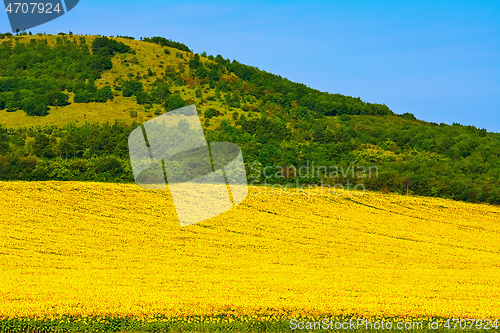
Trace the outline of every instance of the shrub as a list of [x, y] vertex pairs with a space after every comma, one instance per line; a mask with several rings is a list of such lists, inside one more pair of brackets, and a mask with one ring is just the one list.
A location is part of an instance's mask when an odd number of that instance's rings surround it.
[[74, 102], [77, 103], [88, 103], [92, 101], [92, 97], [90, 93], [87, 91], [85, 90], [75, 94], [74, 98]]
[[399, 116], [401, 117], [401, 118], [409, 120], [417, 120], [415, 116], [411, 113], [405, 112], [407, 113], [405, 113]]
[[48, 105], [53, 106], [65, 106], [70, 104], [68, 100], [69, 100], [69, 96], [66, 94], [59, 91], [52, 91], [54, 92], [50, 92], [47, 96], [47, 99]]
[[143, 91], [140, 91], [136, 93], [136, 99], [137, 103], [143, 105], [149, 103], [150, 99], [150, 97], [148, 93]]
[[348, 116], [350, 115], [344, 114], [343, 114], [339, 116], [339, 120], [344, 121], [349, 121], [352, 119]]
[[131, 80], [124, 81], [121, 87], [123, 97], [130, 97], [140, 91], [143, 91], [143, 86], [141, 82], [136, 80], [130, 79]]
[[202, 92], [199, 88], [195, 90], [195, 94], [196, 98], [202, 98]]
[[213, 108], [211, 108], [207, 109], [204, 113], [204, 117], [208, 119], [212, 119], [211, 118], [219, 115], [219, 112]]
[[27, 98], [22, 101], [22, 105], [23, 109], [26, 113], [27, 114], [33, 116], [43, 116], [48, 115], [49, 108], [43, 101], [35, 99], [36, 98]]
[[111, 88], [108, 86], [104, 86], [102, 89], [98, 90], [95, 96], [95, 102], [104, 103], [108, 101], [109, 100], [113, 100], [113, 94]]
[[168, 111], [183, 107], [187, 105], [186, 100], [185, 102], [179, 94], [173, 94], [175, 95], [171, 95], [165, 99], [165, 109]]

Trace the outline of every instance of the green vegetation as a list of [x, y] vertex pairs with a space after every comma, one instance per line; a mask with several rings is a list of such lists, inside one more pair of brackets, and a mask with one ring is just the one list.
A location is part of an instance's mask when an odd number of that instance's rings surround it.
[[49, 46], [47, 39], [31, 39], [29, 43], [13, 43], [9, 40], [0, 44], [0, 110], [6, 109], [8, 113], [23, 109], [28, 115], [39, 116], [44, 116], [48, 114], [49, 106], [62, 107], [69, 105], [69, 92], [75, 93], [75, 102], [88, 102], [93, 101], [103, 103], [113, 98], [109, 87], [98, 90], [94, 82], [101, 77], [101, 73], [112, 68], [111, 57], [116, 53], [123, 53], [132, 52], [131, 48], [124, 44], [105, 37], [95, 38], [91, 46], [92, 54], [89, 49], [84, 38], [70, 40], [64, 37], [57, 37], [55, 46]]
[[[202, 56], [192, 53], [187, 46], [159, 37], [148, 38], [138, 41], [125, 37], [118, 38], [71, 36], [13, 36], [4, 33], [0, 42], [0, 113], [6, 126], [0, 128], [0, 180], [79, 180], [133, 182], [133, 177], [128, 159], [127, 136], [134, 128], [155, 115], [193, 103], [197, 105], [208, 141], [227, 141], [236, 143], [242, 148], [248, 175], [257, 168], [262, 175], [265, 169], [269, 178], [248, 178], [254, 184], [260, 183], [339, 184], [363, 184], [366, 189], [449, 198], [467, 201], [500, 204], [500, 134], [469, 126], [437, 124], [417, 120], [412, 114], [397, 115], [383, 104], [366, 103], [359, 98], [322, 92], [246, 65], [218, 56]], [[317, 166], [346, 168], [377, 167], [378, 173], [369, 177], [360, 177], [351, 173], [303, 175], [292, 173], [283, 174], [277, 166], [298, 168], [313, 164]]]
[[166, 47], [166, 46], [178, 49], [179, 50], [187, 52], [192, 52], [187, 46], [181, 43], [173, 41], [172, 40], [161, 37], [155, 37], [149, 38], [145, 37], [147, 38], [141, 38], [142, 41], [157, 44]]
[[[326, 332], [339, 331], [334, 325], [345, 325], [339, 330], [347, 332], [379, 332], [382, 324], [384, 328], [389, 326], [396, 331], [399, 324], [407, 332], [463, 332], [464, 324], [467, 329], [479, 329], [484, 326], [482, 322], [478, 325], [468, 320], [454, 321], [444, 318], [395, 318], [389, 317], [367, 320], [357, 317], [324, 315], [317, 317], [300, 316], [292, 318], [285, 314], [273, 315], [242, 316], [229, 313], [212, 316], [193, 316], [171, 317], [160, 315], [144, 318], [129, 316], [62, 316], [58, 318], [38, 318], [0, 319], [0, 332], [16, 333], [21, 332], [148, 332], [292, 332], [291, 325], [291, 319], [295, 319], [293, 326], [300, 322], [303, 327], [316, 325], [316, 329], [312, 328], [300, 330], [305, 332], [322, 331]], [[496, 321], [490, 321], [489, 331], [498, 332]], [[429, 322], [433, 323], [438, 328], [429, 328]], [[363, 321], [357, 327], [358, 319]]]

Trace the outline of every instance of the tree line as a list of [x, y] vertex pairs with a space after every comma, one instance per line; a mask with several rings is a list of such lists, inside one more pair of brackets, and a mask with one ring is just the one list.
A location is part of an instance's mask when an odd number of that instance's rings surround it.
[[[247, 117], [243, 115], [232, 126], [225, 117], [215, 130], [204, 130], [208, 141], [231, 142], [238, 144], [242, 150], [247, 169], [248, 181], [254, 184], [296, 182], [300, 184], [362, 184], [366, 189], [447, 198], [472, 202], [486, 202], [500, 205], [500, 133], [490, 133], [472, 126], [419, 123], [396, 116], [341, 116], [334, 119], [326, 118], [311, 121], [301, 120], [288, 122], [285, 118], [274, 118], [249, 112]], [[127, 124], [116, 122], [112, 124], [98, 124], [13, 128], [0, 128], [0, 180], [68, 180], [126, 182], [134, 182], [128, 155], [128, 135], [139, 123]], [[284, 168], [292, 166], [297, 170], [312, 163], [330, 169], [334, 167], [349, 168], [375, 167], [378, 172], [370, 177], [349, 173], [303, 175], [281, 173]]]

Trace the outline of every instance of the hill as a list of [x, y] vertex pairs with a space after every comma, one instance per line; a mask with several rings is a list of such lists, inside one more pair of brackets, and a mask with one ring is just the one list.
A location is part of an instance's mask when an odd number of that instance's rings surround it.
[[[126, 38], [109, 38], [98, 36], [77, 36], [73, 35], [43, 36], [28, 36], [5, 37], [1, 45], [0, 59], [5, 60], [0, 68], [1, 72], [0, 108], [10, 113], [3, 123], [9, 127], [15, 126], [52, 124], [63, 125], [69, 122], [131, 120], [129, 111], [137, 111], [139, 120], [149, 117], [160, 108], [175, 108], [175, 98], [179, 96], [188, 103], [196, 103], [203, 114], [212, 106], [215, 110], [213, 116], [227, 112], [262, 111], [269, 115], [288, 112], [295, 105], [294, 113], [307, 112], [296, 108], [314, 108], [326, 115], [334, 115], [343, 113], [360, 114], [393, 114], [385, 105], [365, 103], [358, 98], [320, 92], [305, 86], [222, 57], [202, 56], [192, 53], [186, 46], [158, 37], [137, 41]], [[66, 95], [64, 103], [57, 104], [42, 95], [61, 90]], [[35, 112], [29, 108], [28, 98], [34, 99], [47, 107], [46, 112]], [[92, 113], [95, 103], [104, 103], [106, 112]], [[24, 110], [26, 115], [43, 115], [47, 118], [26, 118], [15, 110]], [[106, 95], [101, 89], [110, 86], [111, 95]], [[113, 100], [120, 95], [125, 98]]]
[[100, 315], [104, 314], [137, 315], [190, 313], [211, 315], [228, 312], [250, 316], [260, 309], [289, 309], [293, 313], [399, 317], [498, 318], [500, 309], [499, 291], [500, 275], [498, 232], [500, 225], [500, 208], [496, 206], [465, 203], [445, 199], [405, 196], [368, 192], [363, 195], [340, 194], [336, 192], [307, 196], [292, 189], [279, 195], [265, 194], [262, 187], [251, 187], [248, 197], [237, 207], [224, 214], [198, 224], [180, 229], [168, 191], [145, 191], [134, 185], [72, 182], [0, 182], [0, 256], [5, 259], [0, 261], [0, 316], [37, 316], [61, 314]]
[[[4, 34], [0, 40], [0, 126], [0, 180], [71, 180], [133, 182], [125, 140], [132, 129], [156, 115], [189, 104], [196, 104], [208, 141], [227, 141], [237, 143], [242, 149], [250, 180], [254, 183], [278, 183], [297, 182], [301, 184], [324, 183], [350, 188], [356, 185], [373, 190], [449, 198], [466, 201], [500, 204], [500, 134], [471, 126], [436, 124], [418, 120], [411, 114], [397, 115], [385, 105], [363, 102], [361, 98], [326, 93], [217, 55], [195, 54], [185, 45], [161, 37], [145, 38], [141, 42], [125, 37], [79, 36], [62, 34], [57, 36], [9, 36]], [[297, 171], [314, 165], [329, 172], [304, 175]], [[368, 177], [363, 171], [368, 169], [377, 171]]]

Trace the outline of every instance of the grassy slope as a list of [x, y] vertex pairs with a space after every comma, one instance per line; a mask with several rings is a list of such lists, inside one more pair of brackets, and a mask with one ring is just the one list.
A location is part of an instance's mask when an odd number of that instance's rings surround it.
[[[129, 123], [136, 121], [142, 123], [155, 116], [154, 111], [158, 109], [164, 111], [160, 105], [154, 105], [153, 109], [145, 110], [144, 106], [137, 104], [133, 98], [125, 98], [121, 96], [121, 92], [115, 92], [113, 101], [105, 103], [73, 103], [73, 93], [69, 93], [71, 105], [64, 107], [52, 107], [48, 116], [40, 117], [27, 116], [23, 111], [9, 113], [4, 110], [0, 110], [0, 123], [8, 127], [14, 127], [44, 125], [64, 125], [71, 122], [78, 124], [86, 122], [111, 122], [119, 120]], [[162, 77], [168, 65], [176, 69], [184, 69], [187, 77], [189, 70], [188, 62], [193, 55], [177, 49], [140, 41], [121, 38], [113, 38], [130, 46], [135, 50], [137, 54], [117, 54], [112, 59], [113, 67], [110, 71], [105, 71], [100, 79], [96, 81], [96, 85], [99, 89], [106, 85], [115, 86], [118, 78], [126, 80], [129, 73], [142, 76], [142, 82], [146, 91], [150, 91], [157, 77]], [[204, 120], [202, 112], [212, 107], [226, 114], [225, 118], [233, 125], [234, 121], [230, 115], [234, 112], [248, 116], [253, 116], [239, 108], [226, 108], [222, 100], [208, 101], [206, 97], [215, 95], [215, 89], [210, 89], [207, 85], [202, 89], [203, 93], [202, 98], [196, 98], [195, 93], [196, 85], [188, 84], [180, 87], [170, 83], [172, 93], [179, 93], [188, 103], [195, 103], [198, 110], [202, 111], [201, 119]], [[50, 45], [55, 45], [57, 36], [46, 35], [48, 36], [24, 36], [16, 37], [19, 42], [27, 43], [32, 39], [47, 39]], [[393, 122], [400, 124], [414, 124], [421, 125], [428, 123], [420, 120], [408, 120], [395, 116], [386, 116]], [[249, 101], [250, 108], [260, 106], [261, 101]], [[85, 36], [87, 45], [90, 45], [96, 36]], [[379, 117], [350, 115], [354, 118], [370, 119]], [[147, 77], [149, 67], [157, 76]], [[129, 111], [137, 111], [137, 118], [131, 118]], [[80, 38], [82, 36], [64, 36], [71, 40]], [[235, 78], [234, 73], [225, 77], [229, 81]], [[201, 60], [205, 62], [211, 62], [208, 58], [200, 56]], [[337, 122], [333, 117], [329, 117], [334, 127]], [[177, 57], [176, 53], [183, 54], [183, 59]], [[163, 49], [168, 49], [170, 54], [165, 54]], [[214, 121], [207, 129], [215, 126]], [[221, 96], [224, 97], [225, 93], [221, 91]]]
[[[123, 98], [120, 92], [116, 92], [114, 101], [104, 103], [72, 103], [74, 94], [70, 94], [71, 105], [61, 108], [51, 107], [48, 116], [40, 117], [30, 117], [21, 111], [10, 113], [0, 109], [0, 124], [10, 127], [45, 125], [62, 125], [72, 122], [77, 124], [86, 122], [112, 122], [118, 119], [128, 123], [135, 121], [143, 123], [153, 116], [155, 109], [161, 109], [161, 105], [156, 105], [150, 110], [145, 110], [144, 106], [137, 104], [132, 98]], [[135, 49], [137, 54], [118, 54], [112, 58], [113, 68], [103, 74], [101, 79], [96, 81], [96, 86], [100, 88], [107, 84], [115, 87], [117, 78], [128, 79], [127, 74], [143, 75], [143, 83], [146, 91], [150, 90], [152, 84], [157, 77], [162, 76], [167, 66], [171, 66], [177, 69], [189, 70], [188, 65], [189, 58], [188, 53], [172, 48], [166, 47], [170, 52], [169, 56], [165, 54], [162, 46], [145, 42], [121, 38], [114, 38], [128, 45]], [[215, 93], [215, 89], [204, 89], [204, 95], [201, 99], [195, 97], [195, 91], [187, 86], [178, 87], [171, 84], [171, 91], [180, 93], [183, 98], [189, 102], [196, 103], [197, 108], [202, 111], [214, 106], [223, 112], [224, 108], [219, 101], [208, 101], [204, 98]], [[50, 45], [54, 45], [58, 36], [25, 36], [16, 38], [21, 42], [26, 43], [33, 39], [47, 39]], [[89, 46], [96, 36], [86, 36], [86, 42]], [[148, 68], [152, 69], [158, 76], [148, 77]], [[137, 118], [132, 118], [128, 112], [137, 110]], [[80, 36], [65, 36], [71, 40], [80, 38]], [[176, 53], [183, 53], [183, 59], [176, 57]], [[242, 113], [241, 109], [231, 111]], [[210, 60], [202, 57], [203, 62]]]
[[500, 207], [465, 203], [442, 199], [367, 193], [363, 196], [317, 195], [308, 200], [306, 195], [257, 195], [263, 188], [251, 188], [249, 196], [236, 208], [218, 217], [180, 229], [167, 191], [145, 191], [134, 185], [64, 182], [3, 182], [0, 188], [0, 315], [27, 315], [57, 313], [79, 314], [106, 313], [132, 314], [161, 312], [165, 314], [188, 313], [214, 313], [228, 307], [248, 312], [260, 307], [303, 309], [308, 312], [365, 314], [408, 315], [469, 316], [475, 318], [500, 316], [500, 269], [499, 251]]

